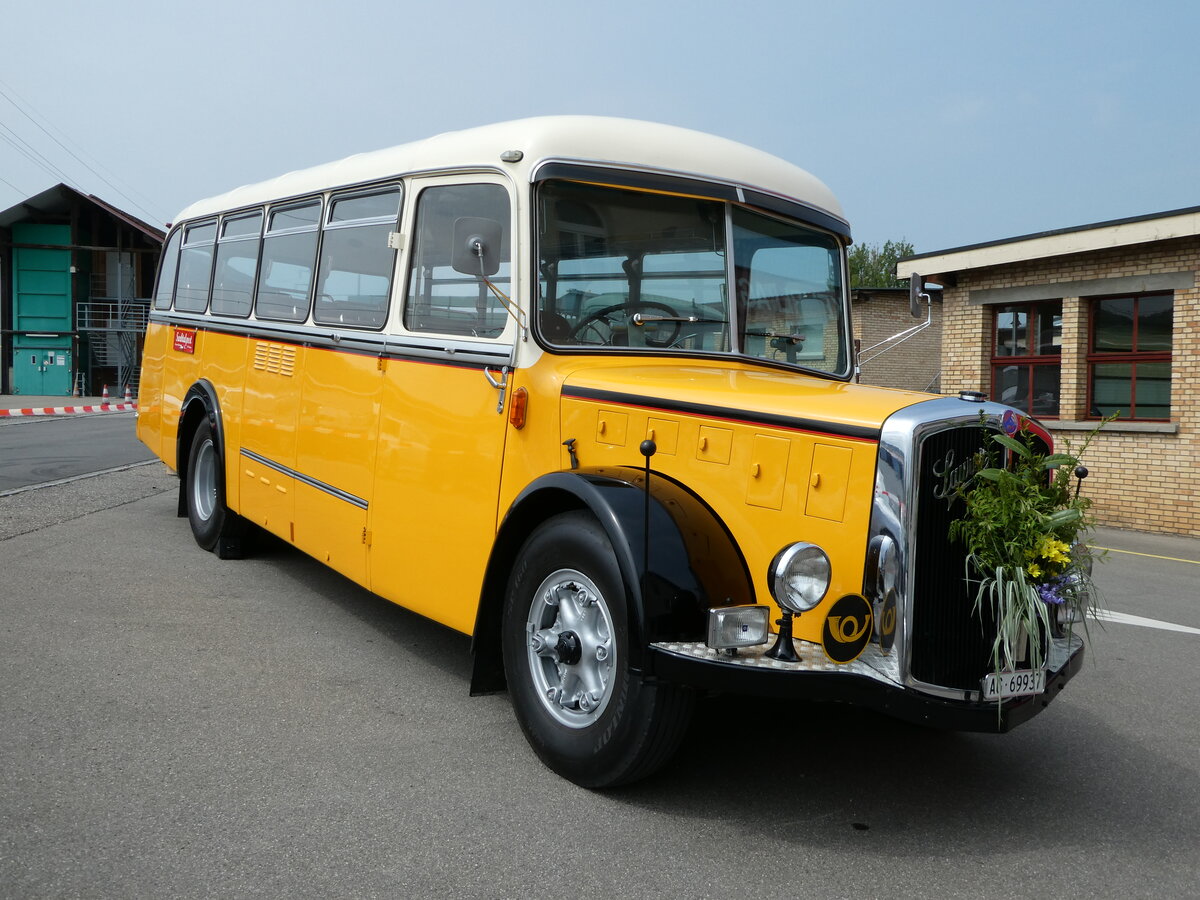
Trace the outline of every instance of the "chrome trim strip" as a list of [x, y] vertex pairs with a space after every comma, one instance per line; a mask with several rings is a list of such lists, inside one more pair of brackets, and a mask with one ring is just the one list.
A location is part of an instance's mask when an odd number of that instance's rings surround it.
[[245, 448], [240, 448], [240, 455], [259, 463], [275, 471], [293, 478], [300, 482], [364, 510], [368, 510], [368, 501], [308, 476]]
[[815, 672], [863, 676], [894, 687], [902, 687], [895, 657], [882, 653], [876, 645], [870, 644], [856, 660], [843, 664], [830, 661], [819, 644], [796, 638], [795, 642], [799, 660], [795, 662], [783, 662], [766, 656], [769, 644], [738, 648], [737, 654], [732, 656], [710, 648], [702, 642], [656, 642], [650, 645], [664, 652], [687, 658], [742, 667], [800, 673]]

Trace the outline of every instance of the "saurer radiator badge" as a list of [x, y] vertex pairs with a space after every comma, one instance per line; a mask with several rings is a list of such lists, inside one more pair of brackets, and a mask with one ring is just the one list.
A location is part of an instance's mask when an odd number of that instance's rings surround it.
[[979, 469], [979, 463], [974, 456], [957, 463], [954, 449], [949, 449], [942, 460], [934, 462], [932, 470], [936, 482], [933, 488], [933, 496], [946, 500], [948, 506], [954, 501], [958, 487], [970, 481]]
[[826, 656], [835, 663], [847, 663], [856, 659], [864, 650], [872, 635], [872, 611], [870, 603], [861, 595], [849, 594], [836, 601], [831, 608], [822, 629], [822, 644]]
[[194, 354], [195, 346], [196, 331], [191, 329], [186, 329], [176, 328], [174, 331], [173, 349], [178, 352], [190, 354]]

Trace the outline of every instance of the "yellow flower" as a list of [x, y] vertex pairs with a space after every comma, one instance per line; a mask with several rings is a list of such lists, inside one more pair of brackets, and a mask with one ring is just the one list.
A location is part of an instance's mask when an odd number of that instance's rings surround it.
[[1029, 565], [1026, 570], [1030, 577], [1036, 578], [1041, 577], [1042, 571], [1036, 562]]
[[1069, 553], [1071, 548], [1065, 543], [1048, 535], [1041, 540], [1038, 550], [1038, 555], [1049, 562], [1065, 565], [1070, 562]]

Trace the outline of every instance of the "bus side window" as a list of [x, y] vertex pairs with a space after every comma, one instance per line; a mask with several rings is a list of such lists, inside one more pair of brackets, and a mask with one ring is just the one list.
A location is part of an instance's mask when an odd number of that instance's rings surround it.
[[179, 251], [183, 230], [178, 228], [171, 236], [162, 254], [160, 270], [154, 300], [154, 309], [164, 310], [170, 308], [174, 291], [176, 274], [178, 269]]
[[380, 329], [386, 321], [396, 251], [388, 247], [388, 236], [397, 226], [400, 204], [400, 188], [394, 187], [381, 191], [334, 198], [324, 230], [320, 254], [314, 315], [314, 322], [360, 328]]
[[294, 322], [304, 321], [307, 317], [315, 267], [321, 206], [320, 199], [293, 206], [271, 209], [263, 242], [262, 258], [257, 277], [255, 312], [260, 318]]
[[[405, 329], [416, 332], [432, 332], [475, 337], [496, 338], [504, 331], [508, 317], [504, 306], [489, 288], [488, 282], [507, 295], [510, 291], [511, 265], [510, 207], [507, 191], [498, 184], [460, 184], [429, 187], [419, 194], [416, 216], [414, 247], [412, 252], [404, 319]], [[455, 221], [464, 217], [489, 219], [503, 224], [498, 272], [486, 278], [461, 274], [451, 267]]]
[[211, 307], [213, 313], [245, 318], [249, 316], [258, 260], [262, 218], [262, 211], [257, 211], [248, 215], [223, 218], [218, 244]]
[[180, 258], [175, 300], [175, 310], [189, 312], [203, 312], [207, 309], [213, 264], [213, 249], [216, 233], [216, 221], [210, 221], [186, 226], [183, 247]]

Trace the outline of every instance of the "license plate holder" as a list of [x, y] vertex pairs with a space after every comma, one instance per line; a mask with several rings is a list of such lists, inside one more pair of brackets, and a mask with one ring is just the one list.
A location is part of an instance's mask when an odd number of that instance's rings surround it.
[[1030, 670], [1021, 670], [1010, 672], [990, 673], [981, 680], [983, 697], [986, 700], [992, 700], [1040, 694], [1044, 692], [1046, 684], [1046, 668]]

